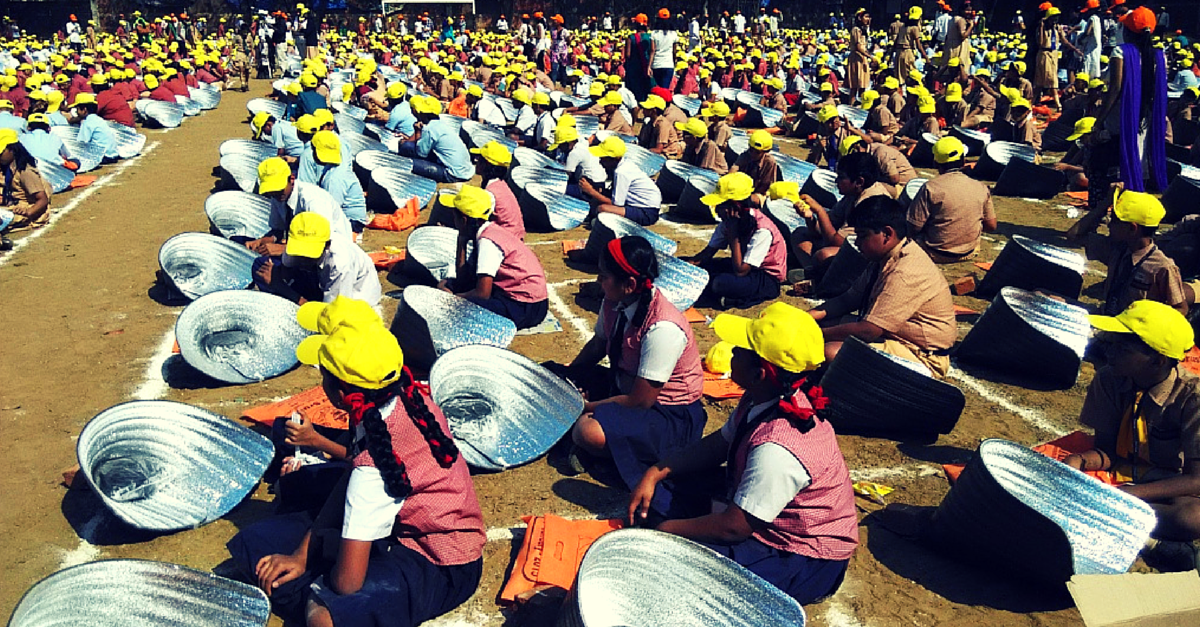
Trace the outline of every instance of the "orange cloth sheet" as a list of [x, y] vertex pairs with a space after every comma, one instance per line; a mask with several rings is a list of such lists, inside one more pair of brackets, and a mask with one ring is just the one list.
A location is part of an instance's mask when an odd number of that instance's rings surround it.
[[[1056, 460], [1061, 461], [1071, 454], [1084, 452], [1094, 448], [1094, 437], [1082, 431], [1076, 431], [1065, 436], [1033, 448], [1034, 451]], [[1087, 471], [1086, 474], [1104, 483], [1115, 486], [1124, 483], [1115, 472], [1104, 471]], [[943, 468], [950, 483], [956, 482], [965, 467], [965, 464], [944, 464]]]
[[722, 400], [735, 398], [739, 398], [743, 395], [744, 390], [730, 379], [725, 378], [721, 375], [704, 371], [703, 395], [711, 400]]
[[403, 261], [406, 257], [406, 251], [402, 251], [397, 254], [391, 254], [385, 251], [378, 251], [368, 253], [374, 264], [377, 270], [389, 271], [397, 264]]
[[293, 411], [298, 411], [308, 420], [316, 425], [343, 430], [348, 429], [348, 415], [343, 411], [333, 408], [322, 388], [318, 386], [277, 402], [245, 410], [241, 417], [270, 427], [278, 417], [289, 417]]
[[693, 307], [684, 312], [685, 319], [691, 324], [702, 323], [706, 323], [707, 319], [703, 314], [699, 312]]
[[376, 214], [366, 226], [373, 229], [395, 231], [403, 231], [415, 227], [419, 219], [420, 207], [416, 197], [412, 197], [407, 201], [392, 214]]
[[76, 174], [69, 186], [68, 189], [80, 189], [89, 186], [97, 180], [97, 176], [89, 175], [80, 175]]
[[528, 526], [521, 548], [514, 561], [510, 576], [499, 597], [502, 603], [513, 603], [520, 594], [538, 587], [551, 586], [569, 590], [572, 586], [584, 555], [593, 542], [607, 532], [623, 528], [623, 521], [615, 519], [570, 521], [552, 514], [537, 517], [529, 516], [522, 517]]
[[585, 249], [585, 242], [581, 240], [565, 240], [561, 242], [563, 256], [567, 256], [569, 252]]
[[1182, 365], [1192, 373], [1200, 375], [1200, 347], [1193, 346], [1185, 355]]

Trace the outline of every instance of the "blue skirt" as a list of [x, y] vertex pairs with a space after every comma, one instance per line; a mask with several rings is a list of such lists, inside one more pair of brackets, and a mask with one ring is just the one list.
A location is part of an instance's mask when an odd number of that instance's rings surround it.
[[797, 600], [802, 605], [809, 605], [833, 594], [841, 586], [850, 560], [835, 561], [809, 557], [780, 550], [766, 545], [752, 537], [737, 544], [729, 545], [701, 543], [749, 570]]

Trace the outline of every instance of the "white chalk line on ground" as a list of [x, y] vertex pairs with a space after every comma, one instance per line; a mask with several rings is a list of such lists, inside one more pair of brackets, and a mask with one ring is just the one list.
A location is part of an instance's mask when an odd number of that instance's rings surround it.
[[43, 226], [34, 230], [24, 237], [18, 240], [14, 240], [12, 249], [0, 255], [0, 267], [6, 265], [16, 254], [38, 238], [50, 231], [57, 222], [75, 209], [100, 188], [105, 187], [127, 169], [137, 164], [144, 157], [152, 152], [162, 142], [156, 141], [145, 146], [140, 154], [133, 158], [117, 164], [111, 172], [101, 177], [72, 198], [66, 205], [57, 210], [51, 209], [51, 215], [47, 223]]
[[682, 234], [707, 243], [711, 239], [713, 231], [715, 231], [715, 227], [711, 229], [696, 228], [690, 225], [672, 220], [664, 216], [660, 216], [659, 222]]
[[159, 400], [167, 394], [169, 387], [162, 375], [162, 368], [165, 363], [173, 354], [174, 340], [174, 324], [163, 335], [155, 351], [148, 361], [142, 382], [133, 394], [133, 400]]
[[1042, 412], [1035, 409], [1025, 407], [1013, 402], [1001, 392], [992, 388], [983, 382], [966, 374], [955, 364], [946, 376], [959, 382], [985, 400], [999, 406], [1023, 419], [1031, 426], [1057, 437], [1066, 435], [1070, 433], [1048, 419]]
[[583, 318], [573, 312], [567, 303], [559, 293], [559, 289], [575, 283], [571, 282], [584, 282], [585, 280], [579, 279], [547, 285], [549, 303], [555, 314], [561, 321], [566, 320], [578, 335], [581, 342], [585, 342], [592, 335], [593, 329]]

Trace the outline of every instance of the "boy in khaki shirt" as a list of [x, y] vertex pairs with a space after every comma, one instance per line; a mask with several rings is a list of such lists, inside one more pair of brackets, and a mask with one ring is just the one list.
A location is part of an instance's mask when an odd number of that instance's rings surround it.
[[[855, 337], [886, 353], [924, 365], [937, 377], [944, 377], [950, 369], [949, 350], [958, 338], [953, 301], [946, 279], [921, 248], [907, 236], [908, 227], [903, 208], [894, 199], [876, 196], [864, 201], [857, 207], [851, 219], [857, 236], [856, 245], [870, 263], [850, 290], [811, 311], [813, 318], [823, 323], [826, 342], [826, 359], [834, 359], [846, 338]], [[843, 316], [858, 311], [857, 317], [843, 323]]]
[[940, 175], [929, 180], [913, 200], [908, 209], [909, 234], [928, 254], [935, 263], [953, 263], [970, 258], [976, 253], [982, 232], [995, 232], [997, 221], [989, 188], [961, 171], [966, 155], [966, 148], [958, 138], [948, 136], [941, 139], [933, 146], [934, 159]]
[[639, 138], [639, 146], [670, 159], [679, 159], [683, 152], [683, 143], [677, 130], [671, 120], [664, 115], [667, 103], [659, 96], [651, 94], [640, 105], [650, 121], [643, 126]]

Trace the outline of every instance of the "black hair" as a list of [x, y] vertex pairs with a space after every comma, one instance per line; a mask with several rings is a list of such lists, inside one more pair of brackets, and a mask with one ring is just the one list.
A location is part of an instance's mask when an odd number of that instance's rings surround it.
[[452, 438], [444, 432], [433, 414], [429, 409], [409, 370], [405, 368], [396, 382], [382, 389], [370, 390], [350, 386], [355, 392], [346, 396], [351, 405], [351, 415], [358, 413], [366, 435], [365, 447], [381, 476], [386, 494], [396, 499], [406, 498], [412, 491], [412, 486], [405, 463], [398, 458], [393, 447], [392, 439], [384, 418], [379, 408], [388, 404], [394, 398], [399, 397], [408, 415], [424, 438], [435, 461], [443, 468], [450, 468], [458, 458], [458, 449]]
[[[1131, 44], [1138, 50], [1140, 59], [1141, 87], [1140, 119], [1145, 120], [1150, 117], [1151, 109], [1156, 81], [1156, 50], [1152, 44], [1152, 33], [1142, 32], [1136, 32], [1124, 27], [1125, 33], [1125, 42]], [[1127, 65], [1124, 71], [1129, 71]]]
[[908, 236], [908, 225], [906, 212], [899, 202], [889, 197], [880, 195], [867, 198], [856, 206], [850, 217], [850, 225], [856, 230], [863, 230], [875, 233], [882, 233], [886, 227], [891, 227], [900, 239]]
[[875, 159], [871, 154], [864, 152], [852, 152], [838, 159], [836, 168], [837, 172], [853, 182], [861, 178], [864, 182], [864, 187], [868, 187], [878, 182], [881, 178], [879, 167]]
[[[599, 265], [602, 270], [620, 280], [633, 279], [640, 283], [647, 281], [652, 282], [659, 277], [659, 267], [654, 250], [647, 240], [639, 236], [630, 236], [619, 239], [621, 251], [630, 267], [638, 274], [632, 274], [622, 269], [606, 246], [601, 256]], [[653, 295], [653, 289], [646, 289], [641, 292], [638, 310], [632, 326], [639, 329], [644, 322], [649, 302]]]

